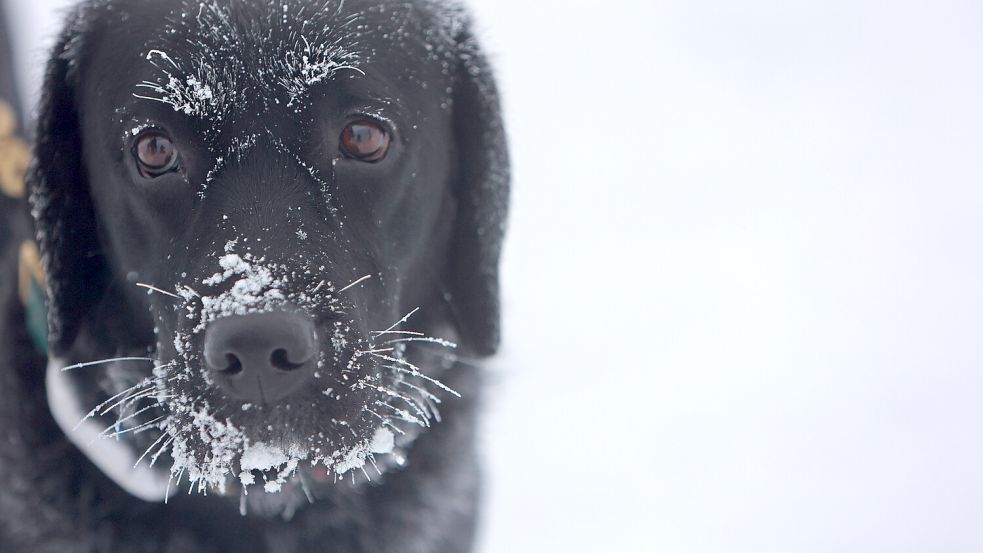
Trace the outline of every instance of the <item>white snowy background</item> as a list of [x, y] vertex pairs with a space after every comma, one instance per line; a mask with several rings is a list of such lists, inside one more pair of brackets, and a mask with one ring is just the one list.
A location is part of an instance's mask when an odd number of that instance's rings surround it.
[[[488, 511], [483, 529], [482, 552], [983, 552], [983, 13], [979, 0], [784, 0], [606, 0], [472, 0], [504, 90], [515, 164], [514, 206], [504, 268], [505, 346], [493, 365], [484, 447], [488, 462]], [[28, 97], [35, 98], [44, 50], [52, 41], [62, 0], [10, 0]]]

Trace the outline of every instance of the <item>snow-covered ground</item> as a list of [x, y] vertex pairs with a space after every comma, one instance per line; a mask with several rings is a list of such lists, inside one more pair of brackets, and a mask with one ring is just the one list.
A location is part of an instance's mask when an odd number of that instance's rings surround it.
[[[913, 552], [980, 552], [983, 540], [983, 4], [969, 0], [678, 1], [472, 0], [497, 63], [506, 97], [515, 162], [514, 210], [505, 266], [506, 342], [492, 369], [495, 384], [485, 433], [489, 483], [483, 552]], [[14, 0], [17, 39], [35, 84], [42, 52], [56, 26], [50, 10], [65, 0]]]

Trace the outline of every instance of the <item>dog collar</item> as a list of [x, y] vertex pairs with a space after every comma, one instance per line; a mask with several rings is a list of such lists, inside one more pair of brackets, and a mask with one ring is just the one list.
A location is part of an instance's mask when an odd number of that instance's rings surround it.
[[46, 356], [48, 349], [47, 305], [45, 293], [45, 275], [41, 266], [39, 250], [35, 242], [28, 240], [21, 243], [19, 258], [18, 282], [19, 294], [24, 310], [26, 328], [37, 352]]
[[176, 489], [168, 489], [169, 473], [165, 469], [147, 466], [143, 463], [137, 464], [137, 454], [123, 442], [101, 436], [103, 430], [95, 420], [86, 417], [87, 413], [79, 403], [78, 396], [70, 378], [62, 369], [68, 364], [57, 358], [49, 358], [46, 374], [47, 398], [53, 417], [68, 439], [95, 465], [121, 487], [132, 495], [149, 502], [164, 502], [169, 495], [175, 493]]

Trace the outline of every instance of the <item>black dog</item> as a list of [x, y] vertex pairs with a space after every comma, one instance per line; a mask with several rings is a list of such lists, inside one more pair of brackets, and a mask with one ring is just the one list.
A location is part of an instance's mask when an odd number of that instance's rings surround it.
[[0, 551], [206, 551], [457, 552], [471, 550], [479, 486], [474, 440], [481, 376], [471, 360], [494, 352], [499, 341], [497, 268], [507, 201], [508, 163], [495, 86], [461, 8], [433, 0], [94, 0], [75, 11], [47, 69], [29, 189], [47, 281], [48, 361], [31, 353], [30, 331], [9, 270], [4, 276], [3, 360], [8, 369], [0, 381], [0, 423], [5, 439], [0, 456]]

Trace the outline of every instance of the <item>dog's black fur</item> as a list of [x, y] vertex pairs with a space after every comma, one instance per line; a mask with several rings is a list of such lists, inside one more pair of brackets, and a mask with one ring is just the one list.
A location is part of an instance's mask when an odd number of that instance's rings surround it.
[[[0, 280], [0, 551], [114, 552], [201, 551], [461, 552], [471, 550], [480, 484], [474, 442], [481, 376], [471, 360], [494, 353], [499, 342], [497, 269], [507, 197], [508, 163], [495, 86], [461, 9], [433, 0], [156, 0], [90, 0], [75, 11], [50, 60], [42, 97], [30, 185], [33, 212], [48, 285], [49, 357], [67, 364], [149, 355], [155, 362], [119, 361], [65, 372], [72, 394], [89, 409], [142, 378], [152, 383], [152, 394], [129, 402], [130, 428], [148, 430], [122, 442], [137, 453], [170, 436], [177, 477], [193, 481], [165, 504], [141, 501], [122, 490], [71, 443], [52, 418], [45, 394], [45, 359], [34, 352], [17, 292], [17, 249], [25, 224], [0, 241], [4, 263]], [[211, 321], [251, 311], [301, 311], [315, 321], [322, 364], [305, 388], [282, 401], [258, 405], [230, 396], [206, 374], [201, 344]], [[342, 479], [311, 484], [311, 505], [294, 477], [277, 495], [254, 489], [245, 502], [219, 495], [244, 448], [257, 443], [324, 448], [301, 461], [320, 460]], [[392, 146], [383, 161], [367, 163], [340, 155], [338, 135], [352, 117], [375, 118], [391, 132]], [[156, 178], [144, 178], [135, 167], [132, 142], [146, 127], [168, 132], [183, 157], [179, 169]], [[363, 451], [383, 427], [397, 431], [395, 452], [359, 469], [343, 470], [327, 451]], [[410, 336], [379, 333], [390, 327], [442, 340], [383, 344], [378, 337]], [[408, 386], [394, 415], [370, 412], [390, 401], [397, 380]], [[227, 443], [215, 438], [216, 420], [237, 432]], [[243, 299], [230, 284], [260, 285]], [[453, 356], [440, 351], [444, 338], [459, 343]], [[441, 398], [439, 424], [426, 421]]]

